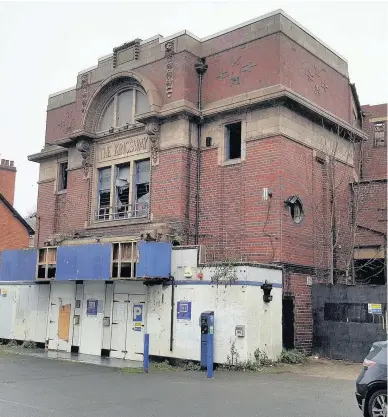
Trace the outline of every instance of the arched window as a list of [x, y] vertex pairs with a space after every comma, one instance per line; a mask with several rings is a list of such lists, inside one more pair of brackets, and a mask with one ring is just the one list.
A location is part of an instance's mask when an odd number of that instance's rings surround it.
[[114, 128], [118, 128], [127, 125], [131, 125], [135, 123], [135, 115], [149, 111], [149, 105], [147, 97], [141, 90], [133, 88], [135, 89], [127, 89], [116, 93], [112, 99], [108, 102], [103, 111], [99, 122], [97, 131], [106, 131], [113, 127]]

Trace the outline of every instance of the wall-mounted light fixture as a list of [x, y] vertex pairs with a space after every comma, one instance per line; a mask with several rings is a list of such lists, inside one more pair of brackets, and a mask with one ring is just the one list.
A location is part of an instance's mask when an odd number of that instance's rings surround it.
[[267, 279], [264, 284], [260, 287], [263, 291], [263, 301], [266, 303], [268, 303], [272, 301], [273, 297], [271, 294], [271, 293], [273, 286], [272, 284], [268, 283]]

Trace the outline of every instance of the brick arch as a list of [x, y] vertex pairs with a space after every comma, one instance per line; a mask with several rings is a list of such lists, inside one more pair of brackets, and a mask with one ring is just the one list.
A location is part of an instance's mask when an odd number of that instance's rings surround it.
[[91, 97], [87, 106], [82, 124], [85, 130], [93, 132], [96, 128], [98, 121], [105, 106], [112, 96], [119, 91], [126, 88], [137, 88], [143, 91], [147, 96], [150, 108], [150, 112], [157, 113], [159, 112], [162, 105], [162, 99], [154, 84], [147, 78], [131, 71], [125, 71], [114, 74], [103, 81]]

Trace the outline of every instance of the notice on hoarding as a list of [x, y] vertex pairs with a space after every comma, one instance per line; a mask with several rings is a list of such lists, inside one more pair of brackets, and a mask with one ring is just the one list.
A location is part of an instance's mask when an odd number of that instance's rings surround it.
[[368, 313], [371, 314], [382, 315], [382, 304], [378, 304], [368, 303]]

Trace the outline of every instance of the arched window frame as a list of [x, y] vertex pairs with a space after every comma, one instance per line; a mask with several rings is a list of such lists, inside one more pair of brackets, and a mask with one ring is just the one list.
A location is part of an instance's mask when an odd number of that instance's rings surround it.
[[[109, 98], [104, 105], [100, 114], [96, 128], [96, 133], [101, 133], [109, 131], [111, 128], [115, 129], [120, 128], [127, 125], [125, 124], [119, 125], [117, 124], [118, 116], [118, 97], [123, 93], [127, 91], [133, 91], [134, 93], [132, 97], [132, 123], [128, 124], [128, 125], [133, 127], [142, 125], [142, 123], [135, 121], [135, 117], [138, 113], [136, 107], [136, 98], [138, 93], [142, 94], [148, 101], [147, 95], [142, 89], [136, 86], [132, 85], [131, 86], [127, 86], [117, 91], [112, 95]], [[112, 126], [109, 127], [109, 129], [101, 130], [100, 127], [103, 118], [107, 109], [111, 103], [113, 98], [113, 111]]]

